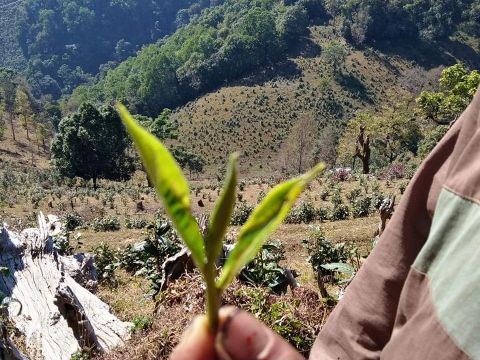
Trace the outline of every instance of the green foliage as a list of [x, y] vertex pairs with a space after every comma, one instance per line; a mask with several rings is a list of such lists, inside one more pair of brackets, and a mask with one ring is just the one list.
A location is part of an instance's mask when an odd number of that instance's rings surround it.
[[329, 269], [325, 269], [322, 265], [333, 263], [347, 262], [348, 258], [349, 258], [347, 249], [345, 243], [340, 243], [334, 244], [326, 238], [321, 228], [319, 227], [315, 227], [307, 239], [302, 240], [309, 256], [307, 260], [311, 265], [314, 271], [321, 273], [323, 275], [331, 275], [332, 273]]
[[107, 244], [102, 244], [92, 249], [95, 256], [95, 265], [98, 277], [100, 282], [106, 282], [112, 285], [116, 285], [116, 280], [114, 275], [115, 271], [118, 266], [118, 256], [116, 251], [112, 250]]
[[38, 0], [29, 0], [26, 4], [26, 15], [21, 17], [20, 27], [9, 31], [20, 31], [19, 40], [24, 54], [28, 61], [28, 70], [29, 78], [37, 94], [47, 93], [59, 98], [61, 94], [69, 93], [79, 84], [91, 81], [100, 69], [104, 71], [137, 52], [142, 45], [152, 43], [176, 30], [177, 26], [176, 22], [177, 14], [184, 9], [188, 19], [196, 14], [188, 10], [195, 4], [199, 10], [210, 5], [210, 1], [190, 0], [164, 1], [160, 0], [142, 1], [137, 0], [125, 1], [94, 1], [54, 0], [50, 1]]
[[73, 231], [79, 227], [83, 225], [83, 220], [81, 216], [74, 212], [69, 212], [62, 217], [62, 221], [65, 227], [66, 232], [67, 231]]
[[96, 232], [101, 232], [116, 231], [120, 230], [121, 227], [120, 222], [118, 218], [112, 215], [108, 215], [108, 216], [101, 218], [95, 218], [92, 223], [91, 225], [92, 229]]
[[99, 111], [92, 104], [84, 104], [78, 112], [63, 119], [60, 123], [58, 132], [52, 144], [53, 164], [60, 174], [69, 177], [79, 176], [86, 179], [93, 179], [95, 188], [97, 178], [103, 178], [115, 180], [127, 179], [133, 170], [132, 159], [128, 156], [126, 151], [129, 143], [125, 131], [115, 110], [111, 107], [107, 107]]
[[204, 240], [200, 232], [198, 225], [191, 212], [189, 190], [188, 184], [172, 155], [161, 142], [136, 123], [125, 107], [120, 105], [118, 109], [123, 121], [139, 150], [148, 173], [164, 203], [167, 212], [172, 219], [174, 225], [191, 252], [193, 260], [201, 272], [207, 285], [206, 298], [210, 326], [216, 331], [218, 323], [218, 310], [221, 304], [221, 297], [222, 293], [244, 266], [252, 260], [268, 238], [284, 219], [300, 194], [310, 181], [323, 171], [325, 167], [322, 163], [306, 174], [285, 182], [275, 187], [256, 208], [240, 230], [236, 244], [225, 263], [222, 271], [217, 280], [216, 267], [219, 253], [228, 222], [228, 218], [233, 210], [235, 198], [237, 157], [232, 155], [224, 189], [216, 205], [210, 224], [213, 228], [209, 228]]
[[339, 141], [338, 148], [338, 159], [341, 164], [351, 164], [356, 151], [356, 141], [361, 126], [365, 126], [365, 133], [370, 137], [371, 151], [371, 161], [375, 167], [381, 168], [393, 163], [397, 159], [417, 154], [418, 144], [422, 137], [418, 121], [412, 115], [413, 111], [406, 102], [400, 102], [394, 106], [386, 107], [379, 113], [363, 112], [357, 113], [355, 117], [348, 122], [346, 128]]
[[231, 225], [236, 226], [240, 226], [244, 224], [246, 222], [253, 211], [253, 207], [244, 202], [242, 202], [234, 211], [231, 220]]
[[145, 239], [142, 241], [133, 245], [128, 245], [119, 255], [119, 259], [120, 266], [128, 272], [138, 276], [141, 275], [147, 278], [151, 283], [152, 296], [157, 294], [161, 287], [162, 279], [164, 275], [161, 268], [164, 261], [168, 258], [178, 253], [181, 248], [181, 241], [176, 231], [167, 223], [161, 218], [157, 218], [154, 222], [148, 225]]
[[[476, 0], [371, 0], [347, 1], [325, 0], [325, 5], [329, 13], [334, 16], [341, 16], [343, 34], [348, 40], [358, 45], [378, 40], [415, 39], [420, 39], [432, 41], [445, 39], [456, 31], [464, 23], [471, 24], [475, 17], [470, 10], [475, 8]], [[477, 27], [467, 26], [468, 31], [472, 32]]]
[[350, 215], [350, 211], [348, 206], [345, 204], [342, 203], [338, 204], [334, 204], [333, 208], [332, 208], [330, 216], [330, 220], [334, 221], [347, 219]]
[[338, 74], [342, 69], [344, 65], [348, 52], [345, 46], [339, 42], [334, 40], [327, 43], [322, 52], [322, 56], [328, 65], [329, 64], [332, 68], [334, 74]]
[[419, 144], [418, 152], [418, 156], [422, 159], [426, 158], [434, 148], [447, 132], [449, 127], [445, 125], [439, 125], [432, 130], [428, 132]]
[[[299, 303], [299, 299], [285, 299], [282, 297], [277, 297], [273, 298], [268, 290], [260, 288], [242, 288], [234, 293], [235, 299], [239, 299], [239, 305], [244, 305], [243, 309], [255, 315], [260, 321], [264, 322], [267, 326], [275, 331], [305, 356], [308, 356], [316, 336], [316, 332], [313, 328], [309, 328], [303, 319], [299, 319], [298, 309]], [[318, 323], [318, 321], [314, 324], [308, 324], [315, 327]]]
[[441, 91], [437, 92], [423, 91], [416, 100], [418, 108], [424, 117], [438, 123], [446, 125], [455, 120], [465, 109], [471, 101], [476, 91], [480, 85], [480, 73], [478, 70], [468, 71], [463, 64], [457, 64], [443, 70], [439, 80]]
[[80, 351], [80, 350], [71, 355], [70, 360], [89, 360], [91, 359], [90, 354], [86, 351]]
[[367, 217], [370, 213], [371, 209], [372, 199], [370, 196], [366, 195], [365, 196], [356, 198], [353, 202], [352, 204], [351, 211], [354, 218]]
[[[95, 101], [121, 100], [142, 113], [156, 116], [165, 108], [172, 108], [185, 103], [202, 93], [223, 84], [225, 80], [232, 80], [260, 67], [275, 62], [285, 56], [282, 50], [285, 39], [277, 28], [275, 23], [280, 23], [285, 35], [291, 39], [294, 34], [304, 33], [306, 26], [302, 32], [299, 24], [293, 24], [288, 20], [292, 14], [289, 5], [285, 8], [280, 0], [268, 0], [261, 2], [254, 0], [226, 0], [224, 4], [206, 10], [196, 19], [186, 26], [179, 29], [164, 42], [146, 47], [138, 53], [136, 57], [128, 59], [116, 68], [107, 72], [101, 80], [92, 86], [77, 88], [70, 101], [74, 104], [79, 104], [86, 100]], [[304, 14], [301, 8], [297, 8], [300, 15]]]
[[311, 201], [304, 201], [301, 205], [292, 209], [284, 222], [291, 224], [302, 224], [300, 223], [308, 224], [316, 220], [317, 216], [317, 212], [314, 205]]
[[148, 224], [146, 220], [141, 218], [136, 218], [126, 217], [125, 220], [125, 227], [128, 229], [141, 229], [145, 228]]
[[190, 175], [195, 174], [199, 174], [203, 172], [206, 161], [200, 156], [196, 154], [189, 151], [182, 147], [178, 147], [172, 150], [172, 154], [180, 166], [189, 170]]
[[277, 241], [270, 241], [263, 245], [257, 256], [246, 266], [240, 271], [239, 279], [255, 286], [268, 287], [274, 291], [276, 291], [286, 280], [284, 270], [279, 263], [285, 259], [285, 250], [283, 244]]
[[150, 317], [139, 316], [139, 317], [134, 318], [132, 322], [133, 324], [131, 329], [132, 333], [138, 333], [150, 329], [153, 323], [153, 319]]

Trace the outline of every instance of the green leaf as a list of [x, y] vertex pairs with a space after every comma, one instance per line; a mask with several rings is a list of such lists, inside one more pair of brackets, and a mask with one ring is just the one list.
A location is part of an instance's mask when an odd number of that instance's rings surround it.
[[353, 267], [349, 264], [345, 263], [331, 263], [329, 264], [321, 265], [321, 267], [327, 270], [339, 272], [346, 275], [351, 276], [355, 271]]
[[149, 177], [155, 186], [157, 191], [162, 198], [167, 212], [171, 218], [177, 230], [192, 253], [192, 258], [203, 273], [206, 261], [204, 242], [197, 223], [191, 212], [191, 204], [188, 184], [180, 168], [171, 154], [160, 141], [137, 123], [123, 105], [119, 104], [117, 106], [119, 114], [128, 132], [133, 139], [139, 151], [146, 169]]
[[239, 155], [235, 153], [230, 156], [229, 168], [222, 193], [216, 204], [215, 208], [210, 219], [209, 229], [206, 238], [206, 246], [207, 258], [209, 266], [214, 266], [222, 248], [223, 242], [230, 220], [234, 208], [236, 196], [237, 172], [237, 163]]
[[281, 224], [296, 201], [298, 197], [308, 183], [324, 170], [325, 164], [319, 164], [309, 172], [297, 178], [290, 180], [279, 185], [272, 189], [262, 202], [256, 208], [240, 231], [238, 240], [235, 246], [225, 264], [223, 270], [217, 283], [217, 287], [221, 290], [225, 289], [246, 264], [252, 260], [261, 248], [265, 241], [277, 227]]

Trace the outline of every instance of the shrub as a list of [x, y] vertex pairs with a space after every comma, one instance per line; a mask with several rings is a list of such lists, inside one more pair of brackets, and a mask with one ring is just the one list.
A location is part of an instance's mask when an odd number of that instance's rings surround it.
[[317, 219], [323, 222], [329, 219], [329, 214], [328, 209], [324, 208], [325, 207], [321, 207], [317, 209], [316, 216]]
[[235, 226], [239, 226], [244, 224], [245, 223], [252, 212], [253, 211], [253, 207], [243, 202], [237, 207], [236, 208], [232, 216], [231, 223], [231, 225]]
[[320, 196], [321, 200], [326, 201], [328, 197], [330, 194], [328, 189], [322, 189], [320, 193]]
[[92, 249], [95, 256], [95, 264], [99, 281], [108, 283], [112, 285], [116, 285], [116, 280], [114, 275], [115, 271], [119, 265], [118, 259], [117, 252], [112, 249], [106, 244], [102, 244]]
[[349, 202], [353, 204], [356, 200], [361, 195], [362, 191], [362, 189], [357, 187], [357, 188], [352, 189], [347, 195], [346, 197]]
[[73, 231], [77, 228], [83, 225], [83, 221], [82, 217], [78, 214], [74, 212], [71, 212], [66, 214], [62, 217], [62, 221], [65, 227], [66, 232], [67, 231]]
[[335, 204], [331, 212], [330, 218], [332, 221], [343, 220], [347, 219], [349, 217], [350, 213], [349, 207], [346, 205], [341, 203], [339, 204]]
[[125, 220], [125, 227], [128, 229], [141, 229], [145, 228], [148, 224], [146, 220], [141, 218], [134, 218], [126, 217]]
[[393, 163], [384, 170], [381, 176], [382, 178], [386, 180], [390, 180], [401, 179], [405, 177], [406, 172], [406, 168], [404, 164], [398, 163]]
[[290, 224], [299, 224], [303, 223], [308, 224], [312, 222], [316, 219], [317, 215], [315, 207], [311, 201], [305, 201], [298, 207], [292, 209], [289, 214], [285, 220], [285, 223]]
[[285, 260], [285, 250], [283, 244], [278, 241], [271, 241], [265, 244], [264, 244], [261, 250], [254, 260], [244, 267], [239, 276], [240, 280], [252, 285], [268, 287], [273, 290], [281, 284], [286, 281], [284, 270], [280, 265], [281, 261]]
[[120, 223], [117, 217], [111, 215], [101, 218], [95, 218], [92, 224], [92, 229], [96, 232], [118, 231], [121, 227]]
[[358, 198], [353, 202], [352, 207], [352, 214], [354, 218], [367, 217], [370, 213], [371, 206], [372, 200], [370, 196], [365, 196], [363, 197]]
[[144, 331], [150, 328], [152, 328], [151, 327], [153, 323], [153, 319], [150, 317], [139, 316], [135, 318], [134, 318], [132, 322], [132, 324], [133, 324], [131, 329], [132, 333], [136, 333]]
[[321, 228], [316, 226], [307, 239], [303, 239], [303, 243], [309, 256], [307, 260], [311, 265], [314, 271], [321, 273], [323, 275], [332, 275], [332, 272], [321, 267], [323, 265], [331, 263], [335, 263], [346, 262], [348, 259], [348, 250], [346, 247], [345, 243], [340, 243], [334, 244], [326, 238]]

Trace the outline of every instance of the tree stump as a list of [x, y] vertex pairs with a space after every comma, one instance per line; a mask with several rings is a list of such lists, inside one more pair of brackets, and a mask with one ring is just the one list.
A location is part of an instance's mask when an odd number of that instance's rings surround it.
[[109, 306], [75, 280], [71, 274], [77, 274], [75, 278], [91, 285], [95, 282], [91, 259], [85, 256], [65, 257], [58, 254], [54, 246], [53, 236], [58, 234], [60, 224], [56, 218], [49, 216], [48, 223], [43, 214], [39, 214], [39, 228], [27, 229], [20, 233], [8, 232], [6, 225], [0, 228], [0, 266], [10, 269], [8, 276], [0, 275], [0, 290], [6, 295], [16, 299], [22, 304], [21, 314], [10, 312], [9, 317], [19, 331], [25, 335], [30, 358], [46, 360], [69, 360], [74, 352], [87, 349], [103, 353], [121, 344], [130, 336], [131, 323], [121, 321], [110, 312]]

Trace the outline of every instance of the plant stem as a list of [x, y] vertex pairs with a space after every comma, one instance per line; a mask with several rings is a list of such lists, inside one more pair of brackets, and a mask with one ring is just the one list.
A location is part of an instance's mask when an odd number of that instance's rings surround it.
[[207, 287], [206, 298], [207, 316], [213, 334], [216, 334], [218, 327], [218, 314], [220, 306], [220, 293], [215, 284], [215, 265], [207, 270], [206, 277], [206, 283]]

